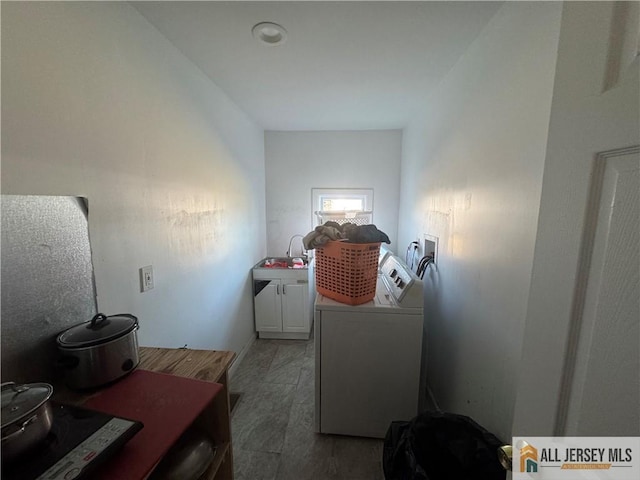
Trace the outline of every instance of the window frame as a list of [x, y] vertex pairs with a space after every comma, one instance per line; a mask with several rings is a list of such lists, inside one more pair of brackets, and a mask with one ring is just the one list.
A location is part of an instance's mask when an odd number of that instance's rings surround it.
[[371, 188], [312, 188], [312, 212], [311, 210], [312, 224], [314, 227], [319, 225], [319, 219], [315, 212], [321, 211], [323, 199], [328, 198], [363, 199], [363, 212], [371, 212], [372, 217], [373, 219], [373, 210], [374, 190]]

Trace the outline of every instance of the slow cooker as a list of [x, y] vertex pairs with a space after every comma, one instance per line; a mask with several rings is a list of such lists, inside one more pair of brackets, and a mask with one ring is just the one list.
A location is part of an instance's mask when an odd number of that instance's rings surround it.
[[126, 375], [135, 369], [139, 362], [137, 331], [139, 326], [137, 317], [129, 314], [120, 314], [109, 316], [99, 313], [90, 320], [74, 326], [59, 334], [57, 338], [58, 349], [61, 354], [60, 363], [64, 370], [66, 383], [69, 388], [82, 390], [101, 386], [114, 381]]

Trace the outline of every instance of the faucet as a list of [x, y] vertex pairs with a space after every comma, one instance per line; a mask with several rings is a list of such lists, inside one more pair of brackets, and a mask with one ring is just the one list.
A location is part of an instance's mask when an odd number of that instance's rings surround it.
[[[289, 243], [288, 249], [286, 253], [287, 258], [292, 258], [292, 253], [291, 255], [292, 250], [292, 246], [293, 240], [297, 237], [301, 238], [301, 243], [304, 236], [299, 234], [295, 234], [290, 238]], [[307, 258], [307, 254], [305, 248], [304, 250], [304, 245], [301, 246], [303, 247], [301, 251], [306, 253], [301, 253], [301, 258], [302, 256], [305, 260]]]

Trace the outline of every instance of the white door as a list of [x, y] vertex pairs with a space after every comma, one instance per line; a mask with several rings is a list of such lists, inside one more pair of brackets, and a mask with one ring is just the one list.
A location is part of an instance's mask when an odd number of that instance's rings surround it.
[[[640, 136], [639, 59], [623, 65], [615, 51], [635, 41], [637, 54], [638, 26], [619, 13], [621, 4], [604, 2], [564, 2], [563, 14], [531, 286], [519, 374], [512, 432], [513, 436], [640, 435], [640, 362], [639, 358], [640, 340], [639, 322], [640, 272], [639, 204]], [[611, 67], [620, 69], [614, 83], [609, 82]]]
[[281, 300], [280, 289], [281, 289], [280, 280], [274, 279], [270, 279], [268, 284], [257, 293], [254, 298], [255, 319], [256, 329], [259, 332], [282, 332], [282, 327]]
[[640, 433], [640, 237], [640, 151], [636, 148], [600, 156], [603, 172], [598, 181], [602, 180], [600, 195], [598, 185], [594, 185], [594, 205], [593, 240], [580, 323], [572, 334], [576, 346], [571, 352], [573, 360], [567, 367], [566, 403], [562, 405], [560, 421], [564, 424], [564, 434], [572, 436], [634, 436]]
[[308, 283], [283, 283], [282, 288], [282, 331], [293, 333], [308, 333], [310, 329], [308, 294]]

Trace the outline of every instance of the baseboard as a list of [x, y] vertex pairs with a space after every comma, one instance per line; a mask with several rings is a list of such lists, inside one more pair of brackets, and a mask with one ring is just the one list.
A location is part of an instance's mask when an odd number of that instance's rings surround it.
[[228, 370], [228, 377], [232, 378], [237, 369], [253, 344], [256, 340], [256, 335], [254, 332], [242, 349], [236, 356], [232, 364]]
[[295, 340], [310, 340], [311, 332], [305, 333], [300, 333], [278, 332], [258, 332], [258, 337], [262, 339], [272, 339]]

